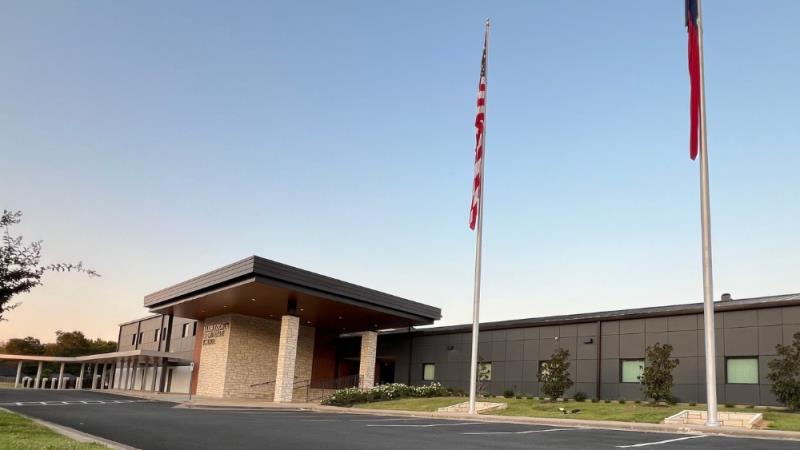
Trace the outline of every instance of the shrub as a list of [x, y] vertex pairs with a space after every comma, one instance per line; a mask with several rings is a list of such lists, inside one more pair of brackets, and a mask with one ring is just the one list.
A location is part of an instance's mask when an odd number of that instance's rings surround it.
[[603, 401], [606, 403], [611, 403], [611, 400], [607, 399]]
[[598, 403], [599, 401], [599, 399], [597, 398], [592, 398], [591, 401], [593, 403]]
[[532, 396], [526, 396], [526, 399], [528, 400], [532, 400], [535, 398]]
[[505, 391], [504, 389], [503, 396], [506, 398], [513, 398], [515, 394], [513, 390], [511, 389], [506, 389]]
[[574, 397], [574, 400], [578, 402], [583, 402], [587, 399], [587, 395], [585, 393], [581, 392], [577, 392]]
[[640, 381], [644, 387], [644, 393], [647, 398], [652, 398], [654, 403], [665, 400], [669, 401], [671, 394], [671, 390], [674, 383], [672, 371], [679, 363], [679, 359], [671, 359], [671, 355], [673, 348], [670, 344], [663, 344], [657, 343], [646, 348], [646, 363]]
[[796, 410], [800, 409], [800, 330], [793, 335], [793, 342], [789, 345], [777, 345], [776, 348], [777, 357], [768, 363], [769, 371], [766, 378], [772, 383], [770, 390], [776, 396], [777, 400], [788, 407], [792, 410]]
[[620, 404], [625, 404], [626, 402], [626, 400], [624, 399], [619, 399], [618, 402]]
[[697, 405], [696, 402], [690, 402], [688, 405], [693, 407]]
[[569, 351], [564, 349], [557, 349], [551, 356], [549, 360], [545, 362], [538, 376], [539, 381], [542, 382], [542, 392], [549, 398], [554, 399], [563, 397], [564, 392], [571, 387], [574, 383], [569, 377], [569, 372], [570, 362], [568, 361]]
[[639, 400], [635, 400], [634, 402], [635, 404], [639, 404], [642, 402]]
[[429, 385], [419, 386], [410, 386], [400, 383], [385, 384], [376, 386], [370, 389], [364, 390], [354, 387], [337, 390], [327, 398], [323, 399], [322, 404], [328, 405], [347, 406], [357, 403], [376, 401], [389, 400], [408, 397], [431, 397], [448, 395], [450, 391], [439, 383], [435, 382]]
[[734, 404], [730, 403], [726, 403], [723, 405], [727, 408], [734, 408], [735, 406]]

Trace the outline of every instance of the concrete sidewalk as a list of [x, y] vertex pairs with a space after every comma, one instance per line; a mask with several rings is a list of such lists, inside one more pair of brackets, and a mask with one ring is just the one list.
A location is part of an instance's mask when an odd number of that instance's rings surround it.
[[592, 428], [626, 431], [639, 431], [673, 433], [691, 433], [758, 438], [795, 440], [800, 441], [800, 432], [759, 429], [746, 429], [727, 427], [711, 427], [696, 425], [678, 425], [596, 420], [526, 417], [527, 416], [475, 415], [456, 413], [367, 409], [348, 407], [327, 406], [316, 403], [278, 403], [257, 399], [224, 399], [192, 396], [192, 400], [188, 401], [188, 394], [172, 394], [124, 391], [106, 391], [116, 394], [176, 403], [178, 408], [203, 409], [249, 409], [311, 411], [372, 415], [428, 418], [490, 422]]

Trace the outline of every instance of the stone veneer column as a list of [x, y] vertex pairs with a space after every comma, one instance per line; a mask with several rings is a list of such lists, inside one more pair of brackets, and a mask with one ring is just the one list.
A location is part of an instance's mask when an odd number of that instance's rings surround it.
[[284, 315], [281, 320], [275, 384], [274, 402], [291, 402], [292, 398], [299, 331], [299, 317], [288, 315]]
[[359, 387], [363, 389], [368, 389], [374, 386], [376, 360], [377, 340], [377, 332], [372, 331], [362, 332], [361, 341], [360, 363], [359, 370]]

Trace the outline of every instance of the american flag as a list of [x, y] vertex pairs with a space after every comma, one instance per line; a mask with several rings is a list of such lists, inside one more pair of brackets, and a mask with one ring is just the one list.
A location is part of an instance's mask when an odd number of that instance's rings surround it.
[[698, 7], [697, 0], [685, 0], [685, 17], [688, 34], [688, 61], [690, 80], [690, 156], [693, 161], [698, 153], [698, 149], [700, 118], [700, 94], [701, 86], [700, 59], [698, 11]]
[[478, 215], [483, 213], [480, 210], [480, 200], [482, 193], [482, 178], [484, 143], [484, 132], [486, 91], [487, 79], [486, 75], [487, 61], [487, 36], [485, 36], [484, 46], [482, 55], [480, 79], [477, 100], [477, 112], [475, 120], [476, 138], [473, 187], [470, 214], [470, 229], [474, 230], [478, 219]]

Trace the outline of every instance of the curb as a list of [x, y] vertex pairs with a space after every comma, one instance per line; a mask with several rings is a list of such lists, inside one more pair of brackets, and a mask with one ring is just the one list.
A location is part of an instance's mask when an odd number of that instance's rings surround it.
[[139, 450], [134, 447], [129, 446], [110, 440], [86, 433], [72, 428], [57, 424], [33, 417], [28, 416], [22, 413], [16, 411], [12, 411], [1, 407], [0, 410], [4, 411], [24, 417], [61, 435], [81, 443], [97, 443], [116, 450]]

